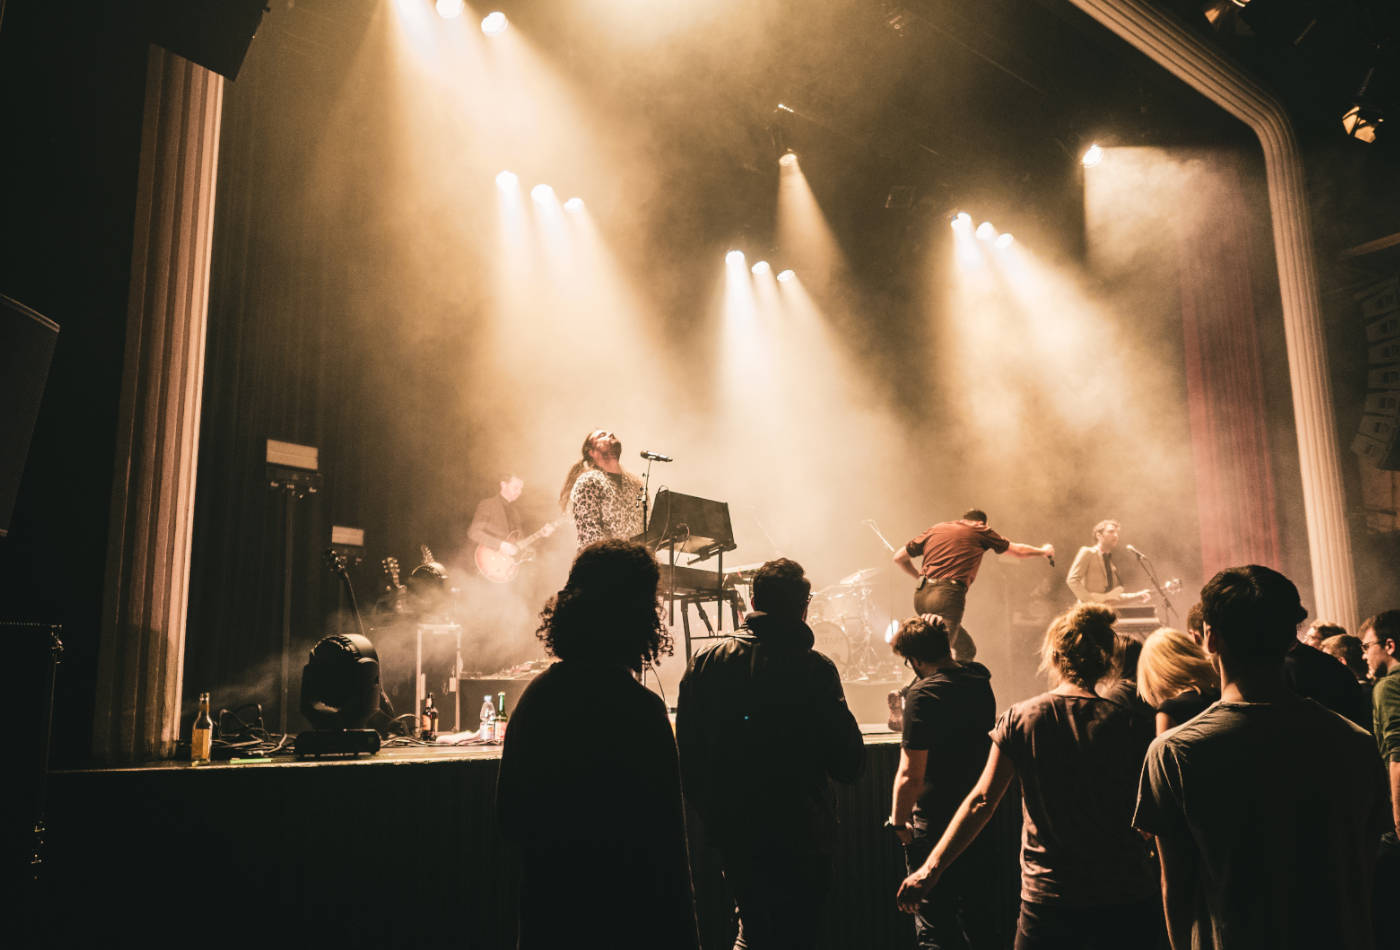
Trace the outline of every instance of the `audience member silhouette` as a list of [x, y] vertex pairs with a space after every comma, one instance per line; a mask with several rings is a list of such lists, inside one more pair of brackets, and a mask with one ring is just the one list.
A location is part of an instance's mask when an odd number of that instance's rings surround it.
[[619, 539], [590, 544], [576, 557], [565, 586], [543, 609], [538, 635], [558, 661], [529, 684], [510, 717], [497, 784], [497, 812], [503, 836], [520, 850], [522, 866], [519, 912], [519, 948], [550, 948], [596, 944], [633, 948], [698, 948], [676, 745], [662, 700], [632, 677], [672, 646], [657, 614], [658, 567], [646, 547]]

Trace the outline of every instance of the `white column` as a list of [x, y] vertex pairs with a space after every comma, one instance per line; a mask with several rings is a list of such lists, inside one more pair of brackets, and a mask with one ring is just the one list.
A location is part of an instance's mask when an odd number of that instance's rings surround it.
[[1250, 76], [1168, 14], [1144, 0], [1073, 0], [1076, 6], [1240, 120], [1257, 134], [1265, 161], [1301, 471], [1314, 597], [1313, 616], [1337, 621], [1354, 632], [1358, 622], [1353, 562], [1348, 531], [1324, 333], [1317, 290], [1313, 244], [1303, 169], [1290, 121], [1280, 103]]
[[154, 45], [149, 49], [121, 395], [119, 404], [93, 739], [93, 755], [103, 763], [117, 764], [172, 757], [180, 732], [180, 707], [205, 340], [219, 130], [224, 82], [222, 77]]

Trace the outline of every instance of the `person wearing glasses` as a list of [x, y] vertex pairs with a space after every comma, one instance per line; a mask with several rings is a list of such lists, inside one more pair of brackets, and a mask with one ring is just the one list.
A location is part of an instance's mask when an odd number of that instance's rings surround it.
[[581, 457], [572, 467], [566, 477], [559, 499], [561, 510], [572, 510], [580, 550], [597, 541], [613, 538], [630, 539], [644, 532], [643, 509], [644, 484], [638, 476], [625, 470], [620, 463], [622, 444], [615, 434], [608, 430], [596, 429], [586, 437], [581, 447]]
[[1396, 930], [1392, 911], [1378, 895], [1400, 893], [1400, 610], [1388, 610], [1366, 619], [1359, 630], [1364, 660], [1375, 681], [1372, 696], [1374, 734], [1387, 774], [1391, 813], [1391, 826], [1382, 836], [1378, 853], [1376, 885], [1375, 933], [1379, 947], [1387, 937], [1393, 941]]

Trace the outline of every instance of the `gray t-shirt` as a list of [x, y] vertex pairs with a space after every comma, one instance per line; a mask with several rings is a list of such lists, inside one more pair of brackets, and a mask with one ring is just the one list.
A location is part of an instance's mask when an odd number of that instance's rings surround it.
[[1021, 863], [1023, 901], [1086, 906], [1132, 903], [1149, 898], [1156, 892], [1156, 874], [1146, 841], [1131, 826], [1135, 781], [1152, 734], [1152, 719], [1107, 699], [1048, 693], [1014, 705], [1001, 715], [991, 734], [992, 740], [1014, 764], [1021, 783], [1023, 819]]
[[1199, 950], [1371, 948], [1370, 894], [1378, 825], [1388, 800], [1372, 737], [1346, 719], [1305, 698], [1276, 703], [1215, 703], [1193, 719], [1157, 737], [1150, 746], [1141, 775], [1134, 826], [1171, 842], [1194, 861], [1194, 867], [1174, 877], [1186, 882], [1183, 893], [1173, 894], [1174, 912], [1192, 918], [1190, 946]]

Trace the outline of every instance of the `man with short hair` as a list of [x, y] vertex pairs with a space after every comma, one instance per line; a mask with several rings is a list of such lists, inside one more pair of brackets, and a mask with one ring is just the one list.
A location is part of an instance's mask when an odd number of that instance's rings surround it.
[[1306, 613], [1293, 582], [1270, 568], [1251, 565], [1219, 571], [1202, 590], [1204, 646], [1218, 660], [1222, 698], [1190, 721], [1157, 737], [1149, 747], [1141, 777], [1134, 826], [1156, 838], [1162, 869], [1163, 900], [1172, 948], [1189, 948], [1335, 948], [1365, 950], [1373, 946], [1369, 914], [1378, 822], [1383, 816], [1383, 783], [1368, 733], [1293, 691], [1284, 683], [1284, 658]]
[[859, 774], [865, 753], [860, 731], [847, 706], [835, 664], [812, 648], [815, 637], [805, 621], [811, 586], [798, 563], [782, 558], [763, 564], [753, 580], [753, 610], [736, 633], [693, 657], [680, 685], [676, 730], [685, 791], [700, 817], [706, 841], [719, 850], [725, 875], [735, 897], [740, 923], [736, 948], [804, 948], [816, 945], [822, 927], [821, 913], [831, 881], [836, 819], [831, 779], [851, 783]]
[[[477, 545], [513, 558], [520, 552], [515, 542], [521, 534], [522, 522], [515, 503], [522, 495], [525, 483], [517, 474], [511, 472], [503, 474], [499, 480], [499, 491], [478, 503], [468, 532], [468, 538]], [[547, 537], [554, 532], [554, 524], [546, 524], [540, 531], [541, 536]]]
[[[1050, 543], [1037, 547], [1008, 540], [988, 527], [988, 516], [981, 509], [968, 509], [959, 520], [934, 524], [898, 550], [892, 559], [900, 569], [918, 580], [914, 598], [915, 614], [933, 614], [944, 618], [953, 637], [952, 656], [959, 662], [969, 661], [976, 656], [976, 647], [970, 635], [961, 625], [968, 590], [976, 577], [984, 554], [988, 550], [1018, 558], [1045, 557], [1053, 563], [1054, 549]], [[913, 557], [922, 557], [921, 566], [915, 569]]]
[[1066, 583], [1079, 601], [1105, 604], [1109, 606], [1122, 603], [1142, 603], [1149, 601], [1150, 591], [1146, 589], [1129, 593], [1124, 592], [1119, 572], [1112, 556], [1120, 541], [1120, 526], [1118, 520], [1104, 519], [1093, 528], [1094, 545], [1080, 548], [1066, 578]]
[[[960, 664], [951, 657], [947, 622], [935, 614], [903, 620], [891, 641], [891, 648], [919, 678], [905, 693], [900, 760], [894, 783], [889, 824], [904, 846], [906, 866], [910, 873], [921, 866], [981, 774], [990, 745], [996, 709], [988, 668], [975, 662]], [[979, 837], [926, 896], [915, 911], [916, 945], [922, 950], [956, 947], [992, 948], [997, 937], [996, 904], [987, 897], [995, 888], [994, 843], [991, 835]]]
[[[1364, 659], [1375, 682], [1372, 694], [1373, 731], [1387, 775], [1391, 815], [1390, 826], [1381, 837], [1377, 866], [1376, 895], [1400, 893], [1400, 610], [1388, 610], [1366, 619], [1359, 630]], [[1382, 907], [1379, 899], [1375, 908], [1377, 945], [1385, 935], [1394, 936], [1393, 907]]]

